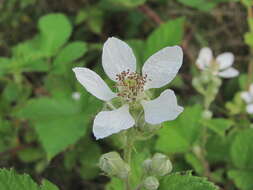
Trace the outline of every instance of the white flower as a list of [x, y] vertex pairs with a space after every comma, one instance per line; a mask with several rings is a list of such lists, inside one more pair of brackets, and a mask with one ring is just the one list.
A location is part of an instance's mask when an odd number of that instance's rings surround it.
[[232, 78], [238, 76], [239, 72], [234, 67], [233, 69], [232, 65], [234, 61], [234, 56], [232, 53], [228, 52], [223, 53], [219, 55], [215, 58], [214, 59], [212, 51], [210, 48], [206, 47], [200, 50], [198, 58], [196, 62], [197, 66], [202, 70], [204, 70], [211, 69], [214, 75], [217, 75], [223, 78]]
[[82, 95], [78, 92], [73, 92], [72, 94], [72, 98], [75, 100], [80, 100], [81, 96]]
[[241, 93], [241, 98], [245, 101], [246, 105], [247, 103], [246, 110], [249, 114], [253, 114], [253, 84], [251, 84], [249, 88], [249, 91], [245, 91]]
[[92, 70], [85, 68], [77, 67], [73, 69], [77, 79], [86, 89], [89, 92], [101, 100], [111, 103], [110, 100], [116, 97], [120, 97], [124, 103], [123, 106], [111, 111], [101, 111], [95, 118], [93, 125], [93, 132], [97, 140], [130, 128], [134, 126], [135, 121], [129, 111], [133, 103], [140, 103], [144, 109], [144, 117], [146, 122], [150, 124], [159, 124], [168, 120], [174, 120], [183, 110], [183, 108], [177, 105], [177, 100], [173, 91], [168, 89], [161, 93], [159, 97], [153, 100], [148, 100], [145, 91], [152, 88], [159, 88], [169, 83], [176, 75], [182, 64], [183, 58], [183, 53], [181, 48], [177, 46], [169, 47], [164, 48], [153, 55], [146, 61], [142, 69], [142, 74], [136, 73], [136, 59], [131, 48], [124, 42], [111, 36], [105, 43], [103, 47], [102, 60], [102, 65], [105, 72], [111, 80], [115, 81], [118, 93], [112, 92], [105, 82]]

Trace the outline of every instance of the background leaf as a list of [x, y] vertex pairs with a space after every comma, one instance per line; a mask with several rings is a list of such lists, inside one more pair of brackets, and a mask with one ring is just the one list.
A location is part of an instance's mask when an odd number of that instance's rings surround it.
[[72, 27], [68, 19], [65, 15], [61, 14], [49, 14], [47, 15], [42, 17], [39, 21], [38, 27], [40, 31], [40, 38], [41, 46], [42, 50], [48, 54], [48, 55], [52, 55], [55, 51], [68, 41], [69, 38], [72, 32]]
[[231, 157], [233, 163], [237, 168], [244, 169], [252, 169], [253, 171], [253, 164], [252, 160], [253, 156], [253, 146], [252, 142], [253, 136], [253, 129], [245, 129], [247, 130], [240, 131], [236, 136], [233, 143], [232, 143], [230, 151]]
[[28, 102], [17, 114], [20, 117], [30, 119], [34, 123], [35, 129], [44, 148], [46, 152], [49, 160], [50, 159], [70, 145], [75, 143], [78, 140], [85, 134], [87, 130], [87, 126], [90, 121], [89, 112], [85, 113], [82, 109], [81, 105], [77, 102], [75, 102], [71, 99], [63, 99], [43, 98], [38, 99], [33, 99]]
[[145, 60], [153, 54], [159, 50], [167, 46], [170, 46], [179, 45], [182, 41], [184, 29], [184, 23], [185, 19], [183, 18], [176, 18], [178, 19], [171, 20], [161, 25], [150, 34], [146, 42], [146, 46], [144, 54], [144, 58]]
[[31, 177], [25, 174], [24, 175], [20, 175], [18, 174], [13, 170], [0, 169], [0, 185], [1, 189], [6, 190], [58, 190], [58, 188], [54, 185], [52, 184], [48, 181], [44, 181], [42, 185], [42, 186], [37, 185], [31, 178]]
[[213, 183], [209, 182], [204, 178], [203, 177], [199, 177], [193, 176], [189, 174], [185, 175], [176, 174], [172, 174], [172, 175], [167, 176], [162, 180], [160, 185], [159, 190], [218, 190], [218, 186], [217, 188]]
[[190, 107], [186, 107], [181, 115], [175, 120], [170, 122], [166, 122], [163, 127], [163, 128], [159, 130], [158, 137], [157, 141], [155, 146], [158, 151], [161, 151], [167, 153], [179, 153], [188, 151], [191, 147], [193, 143], [197, 140], [199, 135], [200, 135], [201, 125], [202, 109], [200, 106], [196, 105], [197, 106]]

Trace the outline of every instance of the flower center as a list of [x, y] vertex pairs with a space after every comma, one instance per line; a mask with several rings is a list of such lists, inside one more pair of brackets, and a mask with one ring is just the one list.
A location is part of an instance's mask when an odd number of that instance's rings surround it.
[[215, 74], [217, 74], [219, 70], [219, 64], [216, 60], [212, 60], [210, 66], [211, 64], [211, 71]]
[[123, 98], [125, 101], [129, 102], [133, 102], [139, 99], [139, 97], [141, 97], [144, 91], [144, 86], [147, 80], [147, 75], [145, 75], [143, 76], [138, 73], [134, 72], [130, 72], [129, 70], [125, 71], [124, 71], [119, 74], [116, 75], [116, 80], [118, 81], [116, 85], [116, 86], [118, 90], [118, 96]]

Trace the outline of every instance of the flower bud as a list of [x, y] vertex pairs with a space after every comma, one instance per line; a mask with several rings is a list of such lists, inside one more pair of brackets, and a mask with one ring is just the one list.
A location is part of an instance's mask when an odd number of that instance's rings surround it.
[[152, 166], [152, 160], [150, 159], [146, 159], [143, 163], [143, 167], [145, 172], [148, 174], [152, 171], [151, 164]]
[[158, 176], [163, 176], [171, 172], [172, 170], [172, 164], [168, 157], [165, 155], [160, 153], [156, 153], [153, 157], [152, 160], [151, 167], [153, 175]]
[[122, 179], [126, 179], [127, 178], [130, 171], [130, 168], [128, 164], [124, 162], [119, 153], [115, 152], [108, 152], [110, 153], [103, 154], [100, 159], [99, 163], [99, 167], [108, 175], [111, 176], [115, 176]]
[[143, 186], [146, 188], [144, 189], [151, 190], [157, 190], [159, 186], [159, 182], [157, 178], [152, 176], [147, 177], [144, 181], [143, 184]]
[[204, 119], [211, 119], [212, 117], [212, 112], [208, 110], [204, 110], [206, 111], [203, 111], [202, 116]]

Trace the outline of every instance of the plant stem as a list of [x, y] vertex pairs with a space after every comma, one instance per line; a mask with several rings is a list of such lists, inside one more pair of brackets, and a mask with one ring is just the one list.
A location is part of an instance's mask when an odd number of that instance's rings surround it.
[[[250, 62], [248, 66], [248, 80], [247, 84], [248, 82], [247, 87], [251, 86], [250, 85], [252, 80], [253, 70], [253, 59], [252, 61], [253, 50], [251, 46], [250, 49]], [[252, 7], [248, 7], [247, 10], [248, 15], [247, 13], [247, 19], [250, 20], [248, 19], [253, 19], [253, 12]], [[249, 25], [250, 30], [251, 30], [251, 28]], [[253, 31], [251, 31], [249, 31], [251, 32]]]
[[130, 134], [128, 134], [132, 131], [128, 131], [126, 134], [126, 145], [124, 149], [124, 159], [127, 164], [129, 164], [130, 168], [130, 172], [126, 180], [125, 181], [125, 190], [131, 190], [130, 183], [131, 166], [131, 157], [132, 153], [133, 141], [131, 138]]
[[143, 13], [149, 18], [157, 24], [159, 25], [163, 23], [164, 23], [158, 14], [154, 11], [147, 5], [143, 4], [145, 5], [142, 5], [138, 7], [139, 11]]

